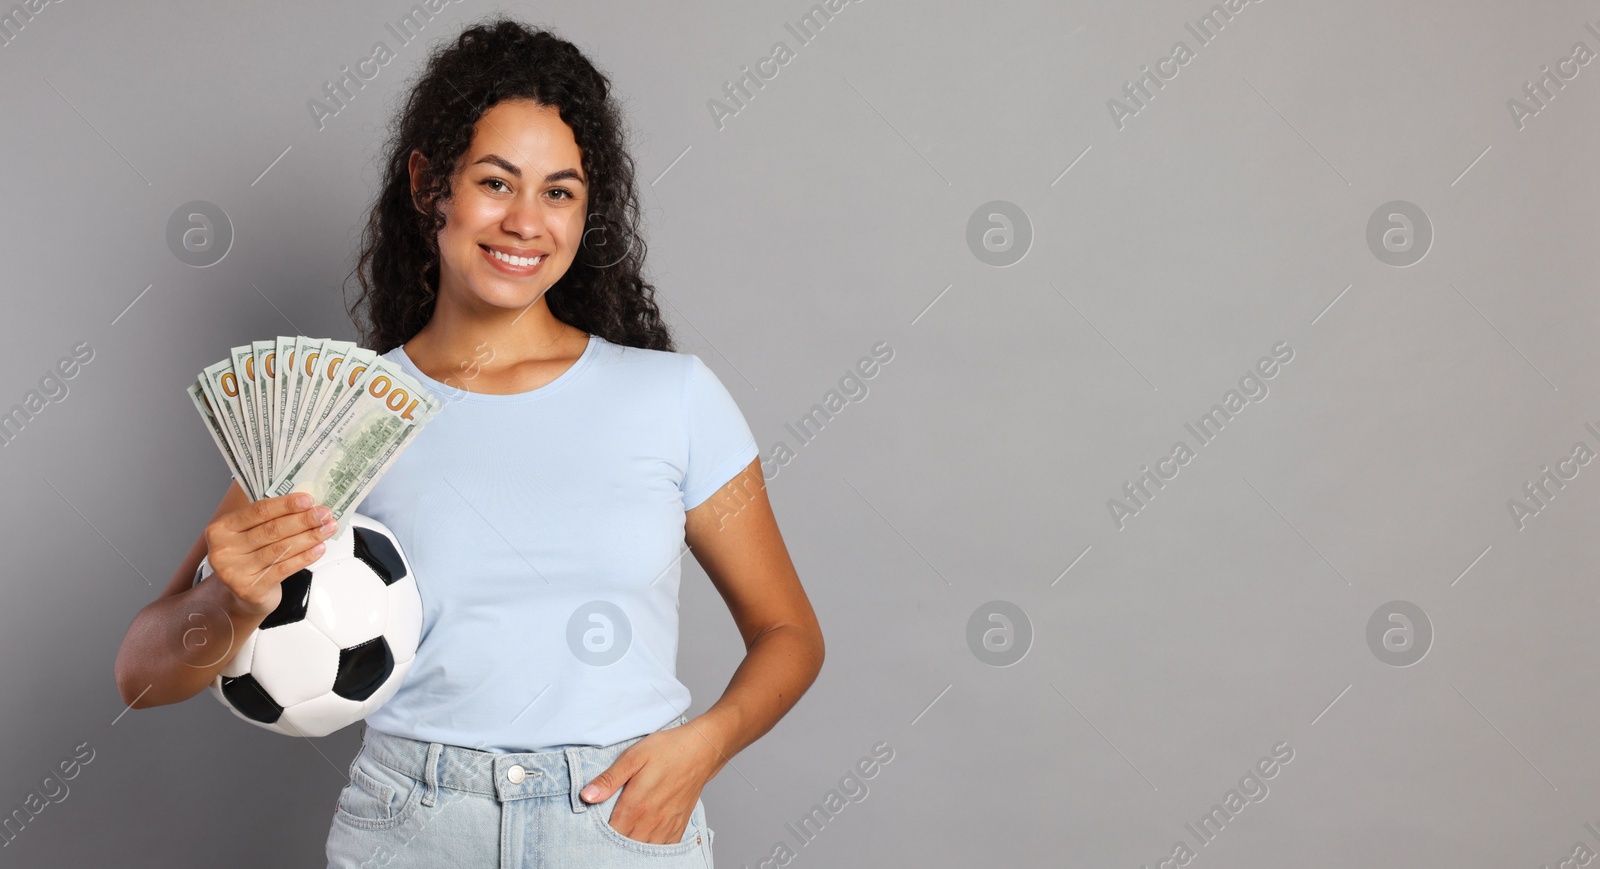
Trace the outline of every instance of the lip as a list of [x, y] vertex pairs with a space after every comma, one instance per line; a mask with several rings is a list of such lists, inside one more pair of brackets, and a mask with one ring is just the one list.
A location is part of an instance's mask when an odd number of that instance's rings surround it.
[[[548, 260], [548, 252], [535, 249], [520, 250], [503, 246], [490, 246], [480, 245], [479, 248], [486, 261], [493, 267], [503, 273], [514, 276], [527, 276], [537, 273]], [[499, 259], [492, 255], [491, 250], [515, 256], [544, 256], [538, 263], [532, 266], [516, 266]]]

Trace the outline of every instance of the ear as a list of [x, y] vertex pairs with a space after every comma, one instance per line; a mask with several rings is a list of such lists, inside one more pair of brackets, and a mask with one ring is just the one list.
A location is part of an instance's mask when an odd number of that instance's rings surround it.
[[421, 213], [426, 211], [417, 198], [419, 192], [422, 187], [422, 173], [428, 164], [427, 160], [418, 149], [413, 149], [408, 160], [408, 170], [410, 177], [410, 185], [413, 204]]

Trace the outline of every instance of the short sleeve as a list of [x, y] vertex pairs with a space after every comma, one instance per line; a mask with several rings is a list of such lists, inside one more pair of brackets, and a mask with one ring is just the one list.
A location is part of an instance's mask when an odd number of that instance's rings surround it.
[[684, 510], [699, 506], [758, 456], [756, 441], [739, 407], [719, 379], [697, 355], [688, 354], [690, 362], [684, 387], [684, 402], [687, 461], [682, 486]]

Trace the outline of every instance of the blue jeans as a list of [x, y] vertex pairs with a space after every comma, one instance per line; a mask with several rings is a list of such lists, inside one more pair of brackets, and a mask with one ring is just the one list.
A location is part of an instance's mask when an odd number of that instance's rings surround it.
[[[366, 728], [360, 750], [350, 766], [350, 783], [340, 792], [326, 846], [329, 869], [412, 869], [416, 867], [467, 869], [544, 869], [548, 867], [616, 867], [620, 869], [712, 869], [712, 830], [706, 825], [703, 805], [698, 799], [679, 843], [648, 843], [625, 837], [609, 824], [610, 815], [626, 784], [604, 801], [589, 805], [578, 796], [581, 789], [643, 735], [604, 746], [580, 746], [539, 753], [496, 754], [447, 744], [418, 741]], [[687, 723], [683, 715], [662, 729]]]

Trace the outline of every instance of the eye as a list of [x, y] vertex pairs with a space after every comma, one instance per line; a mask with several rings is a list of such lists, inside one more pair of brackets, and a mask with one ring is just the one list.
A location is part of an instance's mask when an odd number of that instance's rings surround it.
[[564, 198], [569, 200], [575, 198], [571, 192], [565, 188], [553, 188], [551, 192], [554, 193], [560, 193], [565, 194]]
[[[504, 187], [504, 183], [501, 179], [495, 178], [489, 178], [479, 183], [484, 186], [487, 186], [491, 184], [498, 184]], [[493, 192], [500, 192], [498, 189]]]

